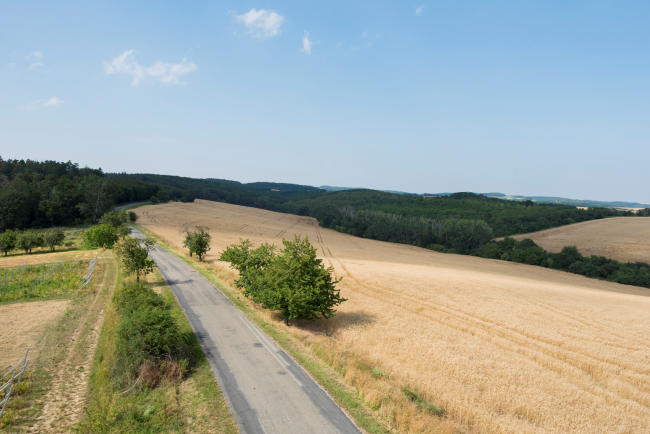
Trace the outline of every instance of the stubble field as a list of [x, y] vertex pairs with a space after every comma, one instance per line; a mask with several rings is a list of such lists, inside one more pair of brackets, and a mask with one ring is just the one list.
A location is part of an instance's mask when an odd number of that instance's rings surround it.
[[350, 236], [319, 227], [316, 219], [200, 200], [190, 204], [173, 203], [138, 208], [139, 225], [178, 246], [182, 245], [181, 223], [208, 226], [213, 237], [212, 250], [206, 259], [221, 267], [228, 266], [215, 260], [226, 246], [247, 238], [258, 244], [265, 240], [278, 245], [295, 234], [307, 235], [326, 265], [331, 265], [339, 278], [342, 296], [349, 300], [340, 306], [337, 319], [318, 322], [311, 326], [291, 327], [296, 334], [330, 335], [340, 344], [387, 371], [447, 410], [445, 430], [479, 433], [644, 433], [650, 421], [650, 310], [650, 290], [611, 283], [547, 269], [508, 262], [434, 252], [410, 246], [386, 243]]
[[618, 217], [586, 222], [550, 229], [529, 234], [512, 236], [516, 239], [531, 238], [539, 245], [550, 252], [558, 252], [565, 246], [577, 246], [580, 252], [585, 256], [598, 255], [624, 262], [643, 262], [650, 263], [650, 218], [644, 217]]

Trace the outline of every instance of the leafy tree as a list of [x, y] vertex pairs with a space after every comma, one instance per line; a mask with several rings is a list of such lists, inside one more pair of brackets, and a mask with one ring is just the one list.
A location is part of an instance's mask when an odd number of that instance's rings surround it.
[[530, 246], [525, 250], [524, 259], [524, 263], [531, 265], [540, 265], [545, 257], [545, 251], [541, 247], [537, 246]]
[[23, 250], [27, 253], [31, 253], [33, 249], [39, 247], [43, 245], [43, 237], [38, 233], [32, 229], [29, 229], [17, 235], [16, 242], [16, 248]]
[[265, 286], [263, 281], [265, 275], [265, 271], [271, 264], [275, 258], [275, 251], [276, 247], [265, 242], [259, 248], [253, 248], [253, 244], [248, 240], [240, 240], [240, 244], [227, 247], [221, 254], [219, 260], [229, 262], [233, 268], [239, 272], [240, 278], [234, 282], [236, 287], [243, 290], [244, 295], [256, 301], [260, 299], [259, 294]]
[[283, 240], [284, 250], [278, 255], [274, 254], [275, 247], [265, 244], [254, 250], [249, 240], [244, 241], [238, 246], [230, 246], [221, 254], [220, 259], [228, 262], [241, 273], [236, 285], [240, 288], [244, 288], [244, 294], [256, 302], [271, 310], [279, 310], [286, 324], [293, 318], [312, 320], [320, 318], [330, 318], [335, 316], [335, 307], [346, 300], [340, 297], [340, 292], [335, 285], [340, 281], [332, 278], [332, 267], [325, 269], [321, 260], [316, 258], [316, 250], [309, 242], [308, 238], [302, 239], [297, 235], [293, 241]]
[[490, 243], [485, 246], [484, 251], [484, 257], [492, 259], [497, 259], [500, 255], [499, 247], [494, 243]]
[[194, 229], [190, 229], [188, 224], [183, 224], [180, 230], [185, 233], [185, 238], [183, 244], [183, 246], [189, 249], [190, 258], [194, 252], [199, 256], [199, 261], [211, 249], [210, 246], [211, 236], [208, 231], [207, 227], [196, 226]]
[[152, 196], [150, 199], [150, 202], [153, 204], [159, 204], [160, 202], [160, 201], [156, 196]]
[[160, 190], [157, 195], [158, 200], [162, 203], [165, 203], [169, 201], [170, 199], [170, 194], [165, 190]]
[[275, 287], [275, 291], [267, 291], [263, 304], [273, 310], [279, 310], [286, 323], [293, 318], [305, 319], [313, 321], [321, 317], [326, 318], [334, 317], [336, 311], [334, 307], [347, 300], [340, 297], [340, 292], [335, 286], [341, 279], [334, 280], [332, 276], [333, 269], [324, 267], [321, 260], [316, 258], [316, 250], [310, 243], [307, 236], [304, 240], [297, 234], [293, 241], [283, 240], [284, 250], [271, 265], [271, 280]]
[[62, 245], [65, 239], [65, 235], [64, 231], [58, 228], [52, 228], [45, 232], [44, 237], [44, 245], [50, 248], [52, 252], [55, 251], [55, 247]]
[[127, 216], [125, 212], [123, 211], [112, 210], [103, 214], [102, 219], [104, 222], [110, 224], [116, 228], [117, 228], [126, 222]]
[[81, 212], [85, 214], [91, 218], [93, 222], [113, 207], [117, 193], [117, 191], [110, 179], [101, 177], [94, 175], [90, 175], [80, 181], [79, 190], [83, 200], [78, 206]]
[[120, 237], [124, 240], [125, 240], [127, 236], [131, 234], [132, 231], [130, 227], [126, 224], [122, 224], [117, 228], [117, 232]]
[[132, 239], [134, 238], [126, 240], [117, 247], [117, 251], [121, 258], [127, 274], [136, 274], [136, 280], [139, 281], [140, 274], [145, 275], [152, 272], [155, 266], [155, 262], [149, 259], [148, 255], [150, 251], [155, 250], [155, 242], [152, 238], [140, 239]]
[[129, 211], [128, 214], [128, 220], [133, 223], [134, 223], [137, 221], [138, 217], [136, 213], [132, 211]]
[[7, 256], [8, 252], [13, 251], [16, 247], [17, 236], [19, 232], [16, 228], [15, 232], [14, 230], [7, 229], [0, 237], [0, 253], [4, 253], [5, 256]]
[[119, 238], [116, 228], [108, 223], [105, 223], [100, 225], [94, 226], [87, 230], [84, 235], [84, 240], [86, 245], [91, 248], [112, 248]]

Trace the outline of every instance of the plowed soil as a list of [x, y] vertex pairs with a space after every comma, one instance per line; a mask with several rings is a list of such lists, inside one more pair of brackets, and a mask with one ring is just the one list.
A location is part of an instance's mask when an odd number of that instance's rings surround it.
[[617, 217], [580, 223], [512, 237], [519, 240], [526, 238], [531, 238], [539, 245], [550, 252], [558, 252], [565, 246], [577, 246], [580, 252], [585, 256], [598, 255], [624, 262], [643, 262], [650, 263], [650, 218], [644, 217]]
[[[258, 244], [265, 240], [280, 245], [282, 238], [291, 238], [296, 234], [307, 235], [321, 257], [343, 281], [339, 285], [347, 302], [341, 305], [336, 320], [318, 321], [308, 332], [329, 334], [353, 351], [409, 383], [446, 409], [448, 418], [469, 433], [646, 433], [650, 418], [650, 290], [611, 283], [562, 272], [508, 262], [434, 252], [415, 247], [363, 239], [320, 228], [315, 219], [207, 201], [186, 204], [176, 203], [138, 208], [139, 225], [180, 247], [183, 237], [178, 228], [184, 223], [209, 227], [214, 240], [207, 261], [215, 261], [226, 246], [247, 238]], [[649, 243], [650, 231], [632, 235]], [[617, 219], [603, 221], [615, 226]], [[620, 230], [623, 237], [629, 229]]]

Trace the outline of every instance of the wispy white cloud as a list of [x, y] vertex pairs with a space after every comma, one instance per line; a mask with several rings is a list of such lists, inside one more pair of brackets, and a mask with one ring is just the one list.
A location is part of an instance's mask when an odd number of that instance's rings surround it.
[[284, 21], [284, 17], [271, 10], [262, 9], [258, 10], [253, 8], [249, 11], [240, 15], [235, 15], [236, 19], [241, 22], [250, 30], [254, 37], [262, 39], [266, 39], [280, 34], [282, 25]]
[[415, 8], [415, 14], [417, 15], [421, 15], [423, 13], [424, 9], [424, 4]]
[[141, 66], [135, 59], [133, 55], [134, 49], [126, 51], [109, 62], [104, 61], [104, 65], [106, 74], [121, 73], [129, 74], [133, 76], [132, 86], [137, 86], [140, 82], [148, 77], [153, 77], [158, 78], [161, 82], [171, 84], [188, 84], [185, 82], [181, 82], [178, 78], [196, 70], [199, 68], [193, 63], [186, 63], [187, 59], [183, 59], [181, 63], [166, 63], [158, 61], [148, 67]]
[[56, 97], [53, 97], [49, 99], [42, 104], [42, 107], [46, 107], [51, 106], [60, 105], [64, 103], [65, 102]]
[[310, 54], [311, 52], [312, 43], [309, 39], [309, 34], [305, 29], [305, 34], [303, 38], [302, 43], [303, 46], [301, 50], [307, 54]]
[[56, 97], [52, 97], [52, 98], [41, 100], [34, 101], [18, 107], [21, 110], [36, 110], [42, 108], [59, 105], [63, 104], [65, 102], [60, 99]]
[[17, 66], [17, 64], [15, 63], [9, 63], [7, 66], [8, 69], [15, 69]]
[[29, 69], [36, 70], [44, 66], [43, 63], [39, 62], [35, 62], [29, 66]]
[[31, 52], [31, 53], [25, 57], [27, 59], [32, 58], [41, 59], [43, 56], [43, 52], [41, 51], [40, 51]]

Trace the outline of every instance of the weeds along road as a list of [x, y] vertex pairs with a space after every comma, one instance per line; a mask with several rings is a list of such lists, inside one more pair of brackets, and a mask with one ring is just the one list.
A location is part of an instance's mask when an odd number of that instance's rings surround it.
[[[301, 433], [347, 433], [361, 434], [358, 429], [322, 388], [311, 379], [307, 374], [236, 307], [213, 285], [186, 263], [157, 245], [150, 254], [181, 305], [198, 338], [233, 413], [242, 434]], [[141, 232], [133, 227], [132, 238], [146, 238]]]

